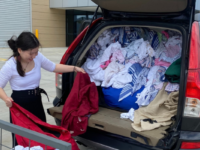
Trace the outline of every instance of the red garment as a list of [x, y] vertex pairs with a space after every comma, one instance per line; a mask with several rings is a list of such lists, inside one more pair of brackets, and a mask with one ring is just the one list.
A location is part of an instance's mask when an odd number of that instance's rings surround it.
[[[37, 117], [33, 115], [33, 114], [21, 107], [17, 104], [13, 102], [12, 105], [12, 107], [10, 108], [12, 120], [13, 124], [38, 132], [57, 139], [71, 143], [72, 147], [72, 150], [79, 150], [79, 149], [76, 143], [72, 137], [71, 136], [70, 132], [62, 127], [48, 124], [48, 123], [42, 121]], [[16, 137], [18, 145], [20, 145], [24, 147], [28, 147], [29, 145], [29, 139], [16, 135]], [[36, 146], [40, 146], [44, 149], [45, 149], [45, 145], [38, 142], [34, 141], [31, 140], [31, 145], [30, 147]], [[59, 133], [61, 133], [60, 134], [59, 138], [52, 134], [44, 131], [44, 129], [48, 131], [55, 131]], [[47, 146], [47, 150], [53, 150], [56, 149], [49, 146]], [[43, 129], [39, 128], [42, 127], [43, 127]], [[36, 107], [35, 109], [37, 109]]]
[[95, 83], [91, 83], [90, 79], [88, 75], [89, 74], [77, 73], [72, 89], [67, 99], [63, 108], [62, 115], [62, 119], [61, 126], [67, 129], [71, 132], [72, 136], [76, 136], [85, 133], [87, 128], [88, 121], [89, 115], [93, 114], [98, 112], [98, 92]]

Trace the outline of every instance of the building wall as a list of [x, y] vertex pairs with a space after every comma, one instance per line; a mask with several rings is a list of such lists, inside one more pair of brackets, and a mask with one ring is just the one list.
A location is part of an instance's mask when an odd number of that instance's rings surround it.
[[70, 8], [77, 7], [75, 8], [80, 7], [89, 7], [87, 8], [86, 9], [86, 10], [90, 10], [91, 8], [91, 6], [95, 8], [93, 11], [96, 9], [97, 5], [93, 2], [90, 0], [49, 0], [50, 2], [50, 8], [68, 8], [72, 7]]
[[200, 11], [200, 0], [196, 0], [196, 10]]
[[38, 29], [39, 33], [39, 40], [43, 48], [44, 47], [65, 47], [66, 45], [66, 23], [65, 10], [57, 9], [50, 9], [49, 6], [49, 0], [32, 0], [32, 32], [35, 33], [35, 30]]

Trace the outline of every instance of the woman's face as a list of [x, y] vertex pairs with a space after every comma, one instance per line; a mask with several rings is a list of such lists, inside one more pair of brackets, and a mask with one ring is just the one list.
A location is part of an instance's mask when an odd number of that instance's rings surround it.
[[38, 55], [39, 47], [32, 49], [25, 51], [24, 51], [19, 48], [18, 51], [21, 57], [21, 58], [23, 61], [28, 63], [29, 62], [33, 61], [34, 58]]

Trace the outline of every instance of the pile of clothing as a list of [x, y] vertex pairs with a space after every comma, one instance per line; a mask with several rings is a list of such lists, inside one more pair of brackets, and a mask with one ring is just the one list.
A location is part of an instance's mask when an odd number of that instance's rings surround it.
[[178, 100], [178, 96], [179, 92], [177, 91], [169, 93], [165, 91], [164, 87], [165, 88], [167, 83], [165, 83], [162, 89], [161, 89], [156, 97], [148, 106], [139, 108], [139, 109], [134, 112], [134, 123], [132, 123], [132, 127], [136, 130], [138, 131], [142, 131], [151, 130], [157, 128], [161, 126], [167, 126], [171, 124], [172, 123], [172, 119], [171, 118], [176, 115], [177, 111]]
[[[101, 86], [104, 96], [105, 101], [108, 106], [121, 108], [122, 109], [131, 112], [141, 107], [147, 106], [155, 99], [159, 92], [163, 87], [163, 86], [166, 81], [165, 91], [169, 94], [172, 92], [179, 90], [180, 68], [180, 60], [182, 48], [182, 37], [180, 33], [174, 31], [166, 30], [158, 32], [148, 28], [124, 27], [120, 27], [116, 28], [112, 28], [104, 31], [96, 41], [90, 48], [87, 53], [87, 59], [82, 67], [89, 75], [91, 82], [95, 82], [96, 86]], [[122, 118], [132, 118], [133, 121], [133, 115], [122, 114]]]

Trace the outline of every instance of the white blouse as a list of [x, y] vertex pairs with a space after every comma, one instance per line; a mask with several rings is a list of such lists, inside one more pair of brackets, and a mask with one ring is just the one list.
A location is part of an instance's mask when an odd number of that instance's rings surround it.
[[55, 69], [55, 63], [54, 63], [48, 59], [42, 54], [39, 51], [38, 54], [34, 59], [35, 66], [34, 67], [31, 71], [25, 73], [25, 76], [23, 77], [20, 76], [17, 70], [17, 66], [15, 58], [13, 57], [10, 58], [1, 69], [0, 72], [0, 88], [4, 88], [9, 80], [12, 90], [18, 91], [23, 90], [25, 90], [34, 89], [39, 86], [41, 77], [41, 68], [42, 68], [48, 71], [53, 72]]

